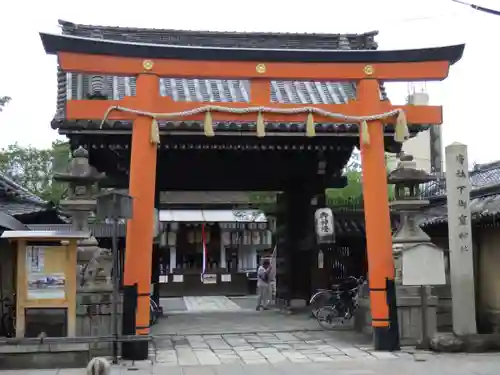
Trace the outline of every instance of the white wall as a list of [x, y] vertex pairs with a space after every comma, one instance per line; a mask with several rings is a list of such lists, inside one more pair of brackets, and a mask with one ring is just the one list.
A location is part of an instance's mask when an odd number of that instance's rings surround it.
[[[415, 161], [418, 169], [422, 169], [429, 173], [431, 172], [431, 147], [430, 130], [426, 130], [426, 131], [418, 133], [418, 135], [406, 141], [403, 145], [403, 151], [407, 154], [413, 155]], [[398, 160], [395, 154], [391, 154], [387, 153], [387, 159], [388, 169], [391, 171], [397, 167]]]

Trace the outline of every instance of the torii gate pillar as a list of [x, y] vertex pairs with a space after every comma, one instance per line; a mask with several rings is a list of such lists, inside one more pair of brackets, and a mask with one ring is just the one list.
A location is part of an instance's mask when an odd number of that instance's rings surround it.
[[[368, 127], [370, 143], [360, 142], [361, 146], [363, 193], [368, 263], [368, 281], [370, 293], [374, 345], [374, 349], [392, 351], [400, 349], [397, 316], [397, 310], [394, 279], [394, 268], [392, 246], [392, 236], [388, 198], [387, 174], [385, 160], [384, 135], [384, 127], [381, 121], [371, 121]], [[380, 100], [373, 99], [379, 97], [379, 81], [372, 79], [364, 79], [357, 84], [357, 99], [361, 103], [364, 116], [380, 112]]]

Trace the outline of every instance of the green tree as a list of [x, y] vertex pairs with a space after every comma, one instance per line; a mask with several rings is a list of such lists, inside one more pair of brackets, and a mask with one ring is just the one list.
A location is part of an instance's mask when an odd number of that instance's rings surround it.
[[331, 204], [359, 204], [362, 200], [363, 193], [362, 188], [362, 175], [361, 171], [357, 170], [352, 170], [348, 169], [345, 173], [347, 179], [347, 183], [344, 188], [336, 189], [326, 189], [326, 197], [327, 201]]
[[30, 146], [22, 146], [16, 143], [5, 148], [0, 151], [0, 172], [28, 190], [44, 199], [57, 203], [64, 194], [66, 187], [63, 185], [53, 181], [53, 176], [55, 172], [64, 171], [68, 166], [70, 159], [70, 150], [67, 142], [58, 141], [53, 142], [52, 147], [45, 149], [41, 149]]
[[[330, 205], [346, 205], [361, 206], [363, 203], [363, 192], [362, 173], [359, 166], [356, 164], [351, 164], [351, 166], [346, 167], [345, 175], [347, 179], [347, 184], [344, 188], [338, 189], [326, 189], [326, 196], [327, 200]], [[388, 186], [389, 199], [393, 199], [393, 186]], [[386, 169], [388, 170], [387, 164], [388, 158], [386, 154]]]
[[1, 113], [3, 109], [7, 103], [11, 101], [11, 98], [7, 96], [0, 96], [0, 111]]

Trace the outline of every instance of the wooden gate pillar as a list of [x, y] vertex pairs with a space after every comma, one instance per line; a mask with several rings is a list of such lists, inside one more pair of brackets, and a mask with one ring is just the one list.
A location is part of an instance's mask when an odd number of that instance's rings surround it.
[[[136, 317], [136, 334], [143, 335], [149, 334], [150, 305], [149, 299], [151, 280], [151, 263], [153, 248], [154, 219], [153, 215], [155, 203], [157, 148], [157, 144], [151, 141], [151, 117], [145, 116], [139, 116], [134, 120], [131, 147], [131, 155], [129, 193], [133, 198], [133, 218], [128, 221], [127, 229], [124, 276], [124, 284], [129, 286], [137, 283], [138, 291]], [[155, 102], [159, 95], [159, 80], [156, 75], [148, 74], [138, 74], [136, 88], [136, 102], [138, 107], [147, 111], [153, 111]], [[124, 300], [124, 308], [132, 302]], [[147, 341], [144, 341], [146, 348], [147, 355]]]
[[[370, 298], [374, 332], [374, 346], [376, 350], [399, 350], [399, 340], [394, 279], [394, 267], [392, 251], [392, 239], [388, 195], [387, 174], [385, 160], [384, 135], [384, 127], [381, 121], [370, 121], [368, 125], [369, 135], [369, 142], [365, 142], [361, 139], [361, 148], [363, 179], [363, 189], [367, 250], [367, 254], [369, 266], [368, 273], [368, 279], [370, 291]], [[357, 97], [365, 116], [380, 112], [381, 107], [379, 98], [380, 94], [379, 82], [374, 79], [362, 79], [357, 86]]]
[[286, 207], [287, 205], [285, 250], [288, 254], [290, 278], [290, 299], [303, 299], [308, 300], [310, 296], [312, 278], [311, 275], [311, 262], [314, 258], [311, 249], [305, 248], [309, 236], [314, 229], [313, 217], [313, 209], [311, 205], [311, 201], [313, 193], [304, 181], [298, 181], [294, 180], [285, 191]]

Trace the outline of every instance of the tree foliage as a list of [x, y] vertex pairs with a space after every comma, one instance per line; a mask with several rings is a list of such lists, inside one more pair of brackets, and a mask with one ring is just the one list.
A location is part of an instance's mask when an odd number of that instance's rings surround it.
[[55, 172], [64, 171], [68, 166], [70, 159], [70, 150], [67, 142], [55, 141], [50, 148], [45, 149], [41, 149], [30, 146], [22, 146], [16, 143], [5, 148], [0, 151], [0, 172], [28, 190], [46, 200], [56, 203], [60, 200], [67, 188], [61, 184], [53, 181], [53, 176]]
[[[363, 201], [363, 191], [362, 172], [359, 163], [349, 163], [345, 170], [344, 174], [347, 179], [347, 184], [344, 188], [338, 189], [326, 189], [326, 196], [328, 204], [333, 205], [351, 205], [355, 206], [362, 205]], [[393, 198], [393, 186], [388, 186], [389, 199]], [[386, 170], [387, 168], [387, 154], [386, 156]]]
[[361, 171], [357, 170], [347, 169], [345, 173], [347, 180], [347, 184], [344, 188], [338, 189], [326, 189], [326, 197], [327, 201], [333, 204], [351, 203], [357, 203], [361, 200], [363, 195], [362, 186], [362, 175]]
[[0, 96], [0, 111], [1, 113], [6, 104], [8, 104], [11, 100], [12, 99], [8, 96]]

